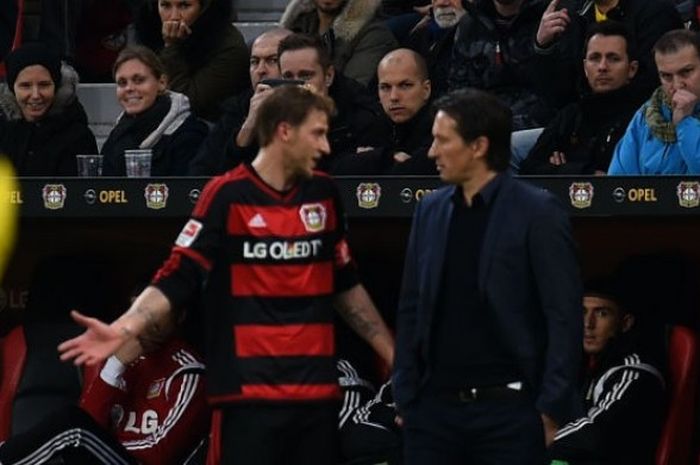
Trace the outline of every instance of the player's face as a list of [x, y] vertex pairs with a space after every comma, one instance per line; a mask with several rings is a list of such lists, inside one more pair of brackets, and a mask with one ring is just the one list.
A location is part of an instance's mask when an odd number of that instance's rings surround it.
[[316, 166], [321, 157], [330, 153], [330, 146], [327, 138], [328, 128], [328, 117], [326, 113], [316, 109], [310, 111], [303, 123], [297, 127], [291, 129], [288, 145], [287, 155], [285, 159], [287, 166], [287, 170], [292, 177], [301, 177], [306, 178], [311, 177]]
[[617, 304], [611, 300], [605, 298], [592, 296], [585, 296], [583, 302], [584, 335], [583, 342], [583, 346], [585, 354], [594, 355], [599, 354], [607, 345], [610, 340], [622, 331], [623, 320], [621, 311]]
[[433, 142], [427, 155], [434, 159], [441, 178], [445, 183], [460, 184], [470, 179], [478, 164], [477, 155], [478, 148], [474, 142], [465, 142], [457, 130], [457, 123], [453, 118], [443, 111], [439, 111], [436, 115], [432, 128]]

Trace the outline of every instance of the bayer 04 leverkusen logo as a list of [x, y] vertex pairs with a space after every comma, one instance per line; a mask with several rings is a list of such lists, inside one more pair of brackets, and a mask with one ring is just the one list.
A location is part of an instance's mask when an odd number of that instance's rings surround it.
[[378, 207], [381, 196], [381, 186], [377, 183], [361, 183], [357, 186], [356, 193], [359, 207], [365, 209], [373, 209]]
[[150, 183], [145, 188], [144, 195], [147, 208], [156, 210], [166, 208], [169, 194], [169, 190], [167, 185], [163, 183]]
[[42, 190], [42, 196], [45, 208], [52, 210], [63, 209], [67, 195], [67, 188], [62, 184], [46, 184]]
[[591, 206], [594, 195], [594, 186], [589, 182], [573, 182], [569, 188], [569, 196], [572, 206], [579, 209], [589, 208]]

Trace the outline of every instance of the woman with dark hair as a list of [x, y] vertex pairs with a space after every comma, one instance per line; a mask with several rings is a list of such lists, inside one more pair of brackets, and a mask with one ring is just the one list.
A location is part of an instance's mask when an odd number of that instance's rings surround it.
[[193, 111], [200, 117], [213, 121], [220, 115], [220, 101], [249, 87], [248, 66], [248, 51], [241, 33], [231, 23], [231, 0], [148, 0], [142, 7], [135, 22], [137, 41], [158, 53], [165, 65], [172, 90], [189, 96]]
[[164, 66], [155, 53], [146, 47], [134, 46], [125, 49], [120, 53], [114, 65], [114, 76], [117, 86], [116, 90], [117, 100], [124, 110], [117, 120], [117, 124], [110, 133], [102, 149], [103, 159], [103, 176], [124, 176], [126, 172], [124, 150], [141, 149], [150, 149], [152, 153], [151, 176], [172, 176], [185, 175], [190, 160], [196, 153], [208, 130], [207, 125], [191, 113], [189, 101], [185, 95], [175, 92], [168, 91], [167, 77]]
[[76, 96], [78, 76], [74, 69], [61, 63], [60, 58], [42, 44], [30, 43], [22, 46], [8, 55], [5, 60], [9, 93], [0, 94], [0, 153], [4, 153], [12, 161], [18, 176], [77, 176], [76, 154], [93, 154], [97, 152], [95, 138], [88, 126], [87, 117]]

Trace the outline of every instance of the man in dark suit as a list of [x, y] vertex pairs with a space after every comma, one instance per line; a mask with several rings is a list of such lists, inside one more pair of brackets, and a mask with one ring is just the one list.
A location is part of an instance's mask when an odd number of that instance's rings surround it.
[[516, 465], [539, 464], [543, 460], [545, 443], [550, 443], [558, 426], [577, 413], [576, 379], [582, 341], [581, 305], [582, 293], [577, 262], [568, 217], [553, 195], [511, 178], [507, 172], [510, 155], [511, 111], [495, 97], [474, 89], [463, 89], [439, 100], [432, 131], [434, 140], [428, 155], [434, 159], [442, 180], [451, 185], [426, 196], [416, 208], [407, 251], [397, 325], [397, 348], [393, 380], [395, 398], [404, 427], [406, 464], [481, 464]]

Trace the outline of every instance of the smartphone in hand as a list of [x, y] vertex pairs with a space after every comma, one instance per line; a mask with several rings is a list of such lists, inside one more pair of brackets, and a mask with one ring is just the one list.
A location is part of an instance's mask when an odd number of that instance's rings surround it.
[[284, 79], [278, 78], [274, 79], [264, 79], [259, 82], [259, 84], [263, 84], [274, 88], [283, 85], [303, 85], [307, 82], [303, 80], [293, 79]]

